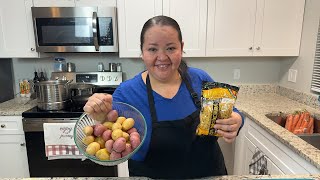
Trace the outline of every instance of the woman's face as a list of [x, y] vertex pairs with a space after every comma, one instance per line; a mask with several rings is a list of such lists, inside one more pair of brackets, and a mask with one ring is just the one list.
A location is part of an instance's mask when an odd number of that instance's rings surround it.
[[182, 55], [183, 44], [181, 44], [178, 37], [178, 33], [175, 29], [170, 26], [165, 26], [155, 25], [146, 31], [144, 37], [144, 41], [142, 49], [142, 58], [150, 75], [154, 78], [160, 81], [166, 81], [171, 79], [169, 78], [174, 78], [178, 71], [179, 66], [181, 61]]

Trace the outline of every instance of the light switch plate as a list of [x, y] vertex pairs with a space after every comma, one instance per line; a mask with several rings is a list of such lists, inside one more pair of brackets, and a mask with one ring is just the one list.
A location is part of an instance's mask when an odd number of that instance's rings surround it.
[[288, 81], [296, 83], [294, 82], [296, 82], [297, 74], [297, 70], [295, 69], [289, 69], [288, 77]]
[[239, 80], [240, 78], [240, 69], [233, 69], [233, 79], [235, 80]]

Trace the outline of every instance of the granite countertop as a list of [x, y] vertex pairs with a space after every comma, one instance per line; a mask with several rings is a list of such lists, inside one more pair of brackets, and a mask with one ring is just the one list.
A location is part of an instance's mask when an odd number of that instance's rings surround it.
[[[275, 91], [278, 89], [273, 86], [267, 85], [263, 85], [252, 88], [252, 86], [241, 86], [242, 90], [246, 93], [239, 94], [236, 104], [236, 107], [247, 116], [268, 132], [273, 136], [291, 149], [298, 154], [303, 158], [308, 161], [316, 167], [320, 169], [320, 150], [317, 149], [304, 141], [297, 136], [291, 133], [285, 129], [281, 127], [265, 116], [266, 114], [283, 112], [286, 113], [291, 113], [297, 110], [304, 109], [308, 110], [310, 113], [320, 115], [320, 110], [311, 107], [299, 102], [290, 99], [285, 96], [280, 95]], [[36, 100], [29, 100], [25, 98], [16, 98], [0, 104], [0, 116], [21, 116], [22, 112], [23, 112], [36, 106]], [[299, 97], [299, 99], [305, 99], [300, 97]], [[265, 93], [270, 92], [272, 93]]]
[[36, 106], [37, 104], [37, 103], [36, 99], [24, 98], [18, 97], [11, 100], [1, 103], [0, 104], [0, 116], [21, 116], [23, 112], [32, 108]]
[[261, 94], [243, 94], [239, 95], [235, 106], [249, 118], [268, 132], [274, 137], [280, 141], [302, 157], [309, 162], [319, 169], [320, 169], [320, 151], [313, 146], [304, 141], [297, 136], [283, 128], [265, 116], [266, 114], [273, 113], [275, 114], [280, 112], [287, 113], [292, 113], [297, 110], [305, 109], [312, 114], [319, 115], [320, 111], [316, 109], [306, 105], [279, 95], [274, 93], [265, 93]]

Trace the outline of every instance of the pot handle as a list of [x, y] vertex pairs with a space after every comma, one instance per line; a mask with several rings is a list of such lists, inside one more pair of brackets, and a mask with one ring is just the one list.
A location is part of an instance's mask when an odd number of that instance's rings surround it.
[[67, 80], [66, 84], [64, 84], [64, 86], [67, 90], [68, 89], [68, 85], [74, 80], [72, 78], [71, 80]]

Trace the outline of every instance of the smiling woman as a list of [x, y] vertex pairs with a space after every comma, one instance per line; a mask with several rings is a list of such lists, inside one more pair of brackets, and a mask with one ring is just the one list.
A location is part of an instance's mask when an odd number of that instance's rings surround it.
[[[146, 120], [148, 131], [144, 142], [139, 150], [128, 162], [130, 176], [144, 176], [152, 178], [196, 178], [201, 177], [223, 175], [227, 174], [223, 156], [216, 137], [208, 137], [196, 136], [196, 128], [199, 123], [201, 86], [203, 81], [214, 81], [207, 73], [200, 69], [188, 67], [182, 59], [183, 49], [184, 45], [179, 24], [172, 18], [165, 16], [157, 16], [148, 20], [143, 26], [140, 37], [140, 46], [142, 53], [142, 59], [147, 69], [140, 73], [133, 78], [122, 83], [116, 90], [112, 96], [103, 94], [94, 94], [85, 105], [84, 110], [89, 114], [94, 116], [102, 112], [110, 114], [113, 111], [109, 108], [113, 101], [123, 102], [132, 105], [142, 113]], [[234, 108], [231, 117], [217, 122], [218, 131], [227, 142], [234, 141], [243, 119], [238, 110]], [[225, 131], [225, 126], [233, 126], [229, 131]]]

